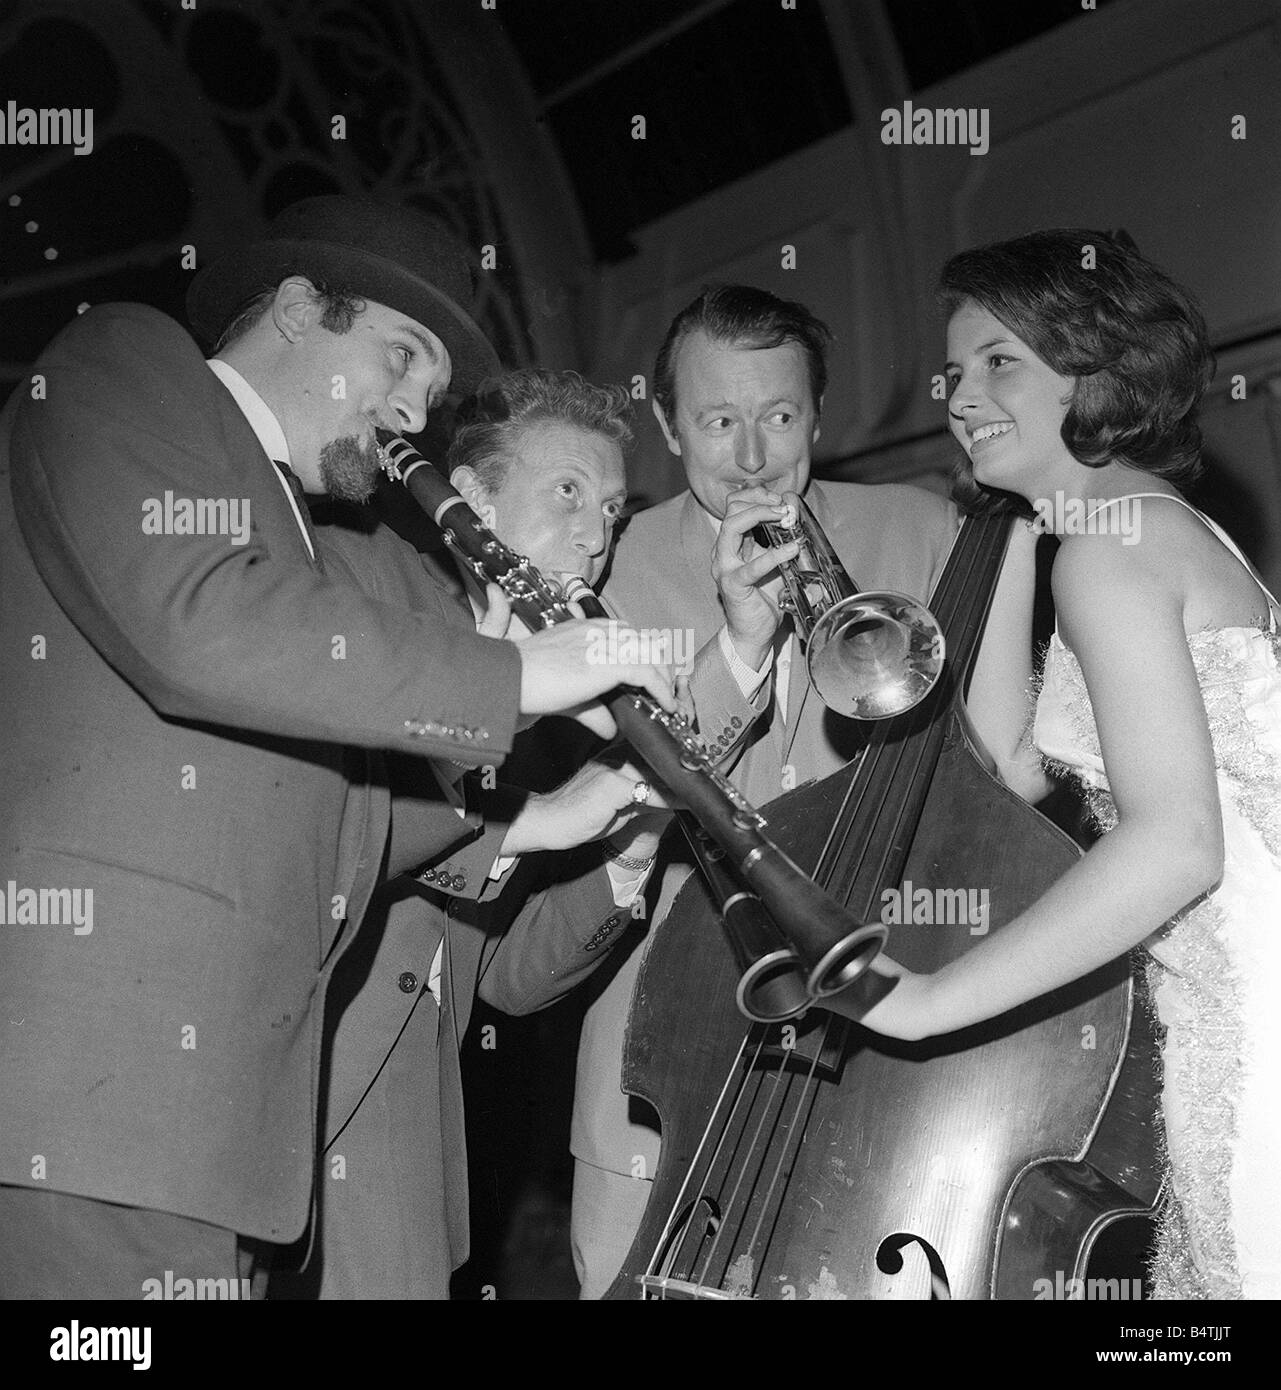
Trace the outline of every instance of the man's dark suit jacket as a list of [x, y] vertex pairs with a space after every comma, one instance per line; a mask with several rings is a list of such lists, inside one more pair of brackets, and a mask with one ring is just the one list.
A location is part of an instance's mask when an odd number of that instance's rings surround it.
[[[0, 422], [0, 720], [0, 888], [93, 889], [93, 932], [77, 935], [70, 925], [0, 924], [0, 1180], [181, 1214], [272, 1241], [296, 1240], [308, 1219], [314, 1167], [321, 1009], [330, 976], [381, 872], [398, 872], [474, 837], [480, 825], [429, 806], [420, 823], [407, 813], [389, 843], [390, 799], [382, 748], [479, 765], [500, 763], [512, 744], [518, 707], [519, 654], [444, 612], [411, 612], [372, 599], [310, 559], [288, 501], [244, 416], [187, 335], [167, 317], [136, 305], [93, 308], [59, 334]], [[144, 509], [166, 497], [237, 499], [250, 508], [251, 536], [145, 534]]]

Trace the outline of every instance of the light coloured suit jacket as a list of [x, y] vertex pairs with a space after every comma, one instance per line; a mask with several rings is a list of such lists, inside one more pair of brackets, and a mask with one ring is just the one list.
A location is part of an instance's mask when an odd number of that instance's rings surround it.
[[[692, 493], [686, 492], [634, 517], [619, 542], [604, 596], [619, 614], [640, 628], [690, 629], [696, 654], [692, 684], [701, 738], [750, 801], [759, 808], [791, 788], [835, 772], [859, 752], [863, 740], [857, 724], [832, 713], [811, 690], [802, 662], [795, 661], [789, 677], [788, 709], [778, 708], [771, 676], [764, 708], [754, 708], [743, 695], [716, 640], [725, 618], [710, 571], [715, 531]], [[938, 496], [910, 486], [813, 482], [805, 497], [849, 573], [860, 587], [891, 589], [927, 600], [957, 528], [955, 508]], [[652, 1177], [658, 1154], [657, 1124], [648, 1106], [628, 1098], [621, 1090], [622, 1050], [631, 995], [643, 956], [643, 938], [636, 932], [615, 951], [608, 979], [586, 1015], [579, 1050], [571, 1147], [575, 1157], [621, 1175]], [[650, 920], [660, 922], [690, 871], [680, 838], [667, 834], [654, 878], [661, 879]], [[783, 650], [791, 625], [784, 624], [776, 637], [775, 656]]]

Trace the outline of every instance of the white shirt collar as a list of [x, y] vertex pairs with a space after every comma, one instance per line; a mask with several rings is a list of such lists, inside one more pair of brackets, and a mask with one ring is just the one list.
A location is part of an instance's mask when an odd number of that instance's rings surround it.
[[269, 459], [291, 464], [287, 442], [280, 423], [262, 398], [237, 370], [220, 358], [208, 359], [207, 364], [232, 395], [253, 430]]
[[[280, 423], [258, 393], [249, 384], [238, 371], [221, 359], [207, 359], [207, 365], [226, 387], [253, 430], [268, 458], [289, 466], [290, 462], [287, 442]], [[308, 553], [315, 559], [315, 547], [300, 505], [284, 474], [273, 465], [272, 469], [293, 513]]]

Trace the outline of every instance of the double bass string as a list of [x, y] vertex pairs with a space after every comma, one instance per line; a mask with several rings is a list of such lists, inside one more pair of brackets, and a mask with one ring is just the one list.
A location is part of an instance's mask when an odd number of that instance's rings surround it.
[[[889, 734], [895, 724], [907, 718], [914, 725], [904, 742], [929, 725], [928, 709], [939, 701], [929, 699], [904, 715], [873, 728], [856, 773], [846, 790], [816, 862], [815, 880], [823, 880], [825, 888], [835, 873], [840, 852], [836, 847], [837, 837], [841, 836], [841, 850], [858, 820], [871, 793], [871, 784], [881, 770], [880, 765], [886, 753]], [[935, 615], [946, 600], [950, 600], [956, 554], [960, 546], [963, 527], [953, 542], [935, 593], [930, 596]], [[888, 787], [882, 793], [882, 810], [888, 793]], [[858, 800], [852, 810], [850, 803], [856, 795]], [[940, 623], [946, 632], [948, 623], [941, 619]], [[893, 784], [895, 769], [888, 781]]]
[[[705, 1279], [730, 1232], [730, 1257], [750, 1218], [760, 1184], [754, 1181], [744, 1195], [744, 1186], [754, 1167], [765, 1168], [771, 1144], [778, 1152], [744, 1256], [751, 1258], [753, 1288], [765, 1266], [756, 1251], [768, 1221], [771, 1235], [781, 1213], [817, 1095], [817, 1062], [832, 1042], [834, 1025], [845, 1027], [844, 1020], [829, 1016], [798, 1095], [791, 1095], [797, 1077], [783, 1056], [749, 1141], [746, 1162], [734, 1162], [749, 1127], [752, 1107], [760, 1102], [769, 1074], [759, 1066], [764, 1034], [749, 1063], [745, 1038], [700, 1142], [693, 1163], [665, 1225], [662, 1249], [666, 1246], [737, 1074], [743, 1067], [728, 1115], [722, 1118], [715, 1148], [702, 1174], [700, 1201], [716, 1202], [714, 1176], [723, 1156], [732, 1165], [718, 1182], [724, 1183], [737, 1167], [737, 1177], [723, 1210], [717, 1204], [713, 1240], [701, 1264]], [[918, 780], [927, 763], [936, 760], [942, 729], [937, 700], [915, 712], [891, 762], [887, 762], [889, 727], [877, 731], [846, 791], [822, 849], [814, 877], [830, 888], [856, 826], [876, 809], [872, 825], [880, 830], [860, 846], [851, 886], [868, 883], [868, 866], [879, 859], [872, 891], [880, 887], [912, 813], [911, 798], [904, 794], [903, 772], [908, 762], [914, 763], [909, 784]], [[958, 536], [934, 600], [936, 610], [957, 608], [957, 587], [963, 596], [970, 591], [969, 578], [985, 552], [1003, 540], [1005, 522], [982, 524], [971, 518]], [[983, 615], [973, 604], [963, 618], [953, 611], [943, 625], [955, 631], [963, 669], [968, 666], [971, 642]], [[698, 1263], [697, 1247], [707, 1236], [692, 1220], [683, 1231], [674, 1260], [689, 1252]], [[727, 1156], [725, 1150], [745, 1103], [742, 1129]], [[954, 695], [960, 695], [964, 670], [955, 667]], [[796, 1100], [790, 1124], [783, 1121], [791, 1100]], [[885, 834], [886, 817], [893, 821], [893, 833]], [[897, 789], [898, 806], [890, 804]], [[781, 1127], [783, 1143], [775, 1142]]]
[[[708, 1273], [726, 1232], [734, 1229], [734, 1208], [741, 1188], [744, 1172], [738, 1154], [752, 1121], [752, 1113], [772, 1079], [773, 1083], [748, 1148], [749, 1155], [758, 1146], [760, 1132], [769, 1119], [774, 1096], [785, 1076], [786, 1057], [774, 1070], [758, 1065], [770, 1032], [761, 1026], [755, 1052], [739, 1082], [734, 1104], [722, 1124], [717, 1150], [708, 1166], [703, 1183], [704, 1194], [715, 1207], [717, 1216], [711, 1246], [702, 1257], [702, 1275], [699, 1282], [707, 1282]], [[695, 1243], [690, 1252], [689, 1274], [693, 1278], [700, 1259], [698, 1248], [705, 1236], [704, 1232], [691, 1230], [689, 1236]], [[723, 1185], [737, 1168], [739, 1179], [727, 1200], [723, 1196]], [[726, 1161], [720, 1175], [716, 1176], [717, 1165], [723, 1154]]]
[[[812, 1067], [779, 1157], [749, 1247], [754, 1251], [766, 1221], [776, 1186], [786, 1169], [775, 1222], [781, 1212], [804, 1137], [804, 1127], [800, 1116], [808, 1098], [811, 1112], [817, 1091]], [[868, 752], [871, 762], [865, 778], [862, 767], [850, 786], [819, 861], [828, 856], [839, 829], [844, 827], [847, 839], [858, 816], [865, 811], [872, 784], [882, 770], [880, 764], [887, 750], [888, 728]], [[900, 784], [901, 768], [910, 755], [909, 744], [915, 743], [915, 764], [910, 777], [915, 781], [930, 758], [930, 740], [921, 736], [935, 723], [935, 718], [914, 718], [915, 726], [904, 739], [883, 789], [875, 823], [882, 824], [891, 787]], [[966, 547], [962, 557], [970, 563], [963, 581], [957, 578], [959, 567], [947, 567], [935, 607], [955, 607], [952, 591], [959, 582], [962, 594], [973, 592], [968, 579], [978, 559], [978, 544]], [[908, 807], [901, 800], [892, 834], [885, 836], [873, 888], [878, 889], [886, 875], [892, 846], [900, 840]], [[844, 1021], [833, 1015], [825, 1024], [820, 1051], [830, 1044], [834, 1027], [845, 1027]], [[871, 847], [864, 845], [854, 882], [864, 881]], [[851, 813], [850, 804], [856, 782], [861, 784], [857, 803]], [[966, 614], [966, 629], [973, 625], [975, 614]], [[794, 1138], [795, 1155], [788, 1155]]]
[[[701, 1282], [705, 1281], [728, 1231], [735, 1232], [730, 1245], [731, 1255], [750, 1217], [752, 1200], [758, 1192], [755, 1185], [747, 1192], [741, 1217], [736, 1210], [742, 1196], [744, 1183], [755, 1163], [761, 1137], [777, 1096], [779, 1108], [770, 1127], [770, 1142], [778, 1131], [788, 1099], [786, 1091], [779, 1097], [782, 1080], [794, 1081], [785, 1054], [774, 1071], [774, 1085], [749, 1143], [746, 1161], [737, 1164], [737, 1177], [727, 1202], [723, 1205], [710, 1248], [703, 1259]], [[795, 1134], [797, 1152], [805, 1130], [800, 1118], [808, 1100], [811, 1108], [817, 1094], [816, 1073], [818, 1060], [828, 1045], [836, 1018], [830, 1016], [823, 1025], [822, 1039], [815, 1050], [774, 1168], [770, 1175], [756, 1225], [744, 1251], [753, 1261], [753, 1286], [760, 1276], [755, 1251], [785, 1168], [789, 1168], [790, 1140]], [[754, 1074], [758, 1080], [747, 1110], [757, 1103], [767, 1078], [756, 1066], [764, 1043], [762, 1039], [747, 1073], [741, 1080], [733, 1108], [722, 1124], [718, 1147], [708, 1168], [705, 1186], [710, 1187], [716, 1162], [733, 1127], [734, 1121]], [[850, 799], [857, 794], [861, 802], [869, 794], [862, 770], [847, 789], [820, 857], [820, 864], [828, 854], [843, 826], [848, 827], [858, 811], [850, 812]], [[875, 762], [884, 751], [884, 736], [864, 754]], [[700, 1145], [700, 1153], [717, 1119], [714, 1113]], [[783, 1182], [776, 1220], [786, 1196], [787, 1182]], [[768, 1143], [758, 1162], [763, 1167], [768, 1158]], [[739, 1067], [743, 1053], [741, 1048], [734, 1067]]]
[[[899, 775], [896, 769], [889, 786], [918, 787], [930, 780], [946, 733], [946, 720], [952, 705], [963, 696], [963, 682], [971, 664], [990, 600], [990, 586], [974, 584], [974, 575], [989, 572], [995, 552], [1004, 548], [1009, 521], [1005, 516], [982, 519], [967, 519], [957, 540], [957, 564], [949, 564], [939, 584], [937, 608], [946, 618], [941, 618], [960, 659], [953, 663], [953, 678], [948, 700], [934, 717], [923, 720], [904, 738], [903, 758], [908, 742], [916, 745], [915, 766], [907, 783], [895, 782]], [[907, 823], [912, 812], [911, 799], [902, 794], [895, 815], [894, 832], [883, 838], [880, 859], [872, 885], [873, 896], [883, 888], [890, 873], [890, 860], [896, 845], [905, 844], [915, 828]], [[893, 867], [893, 878], [897, 880], [902, 864]], [[882, 802], [882, 815], [888, 791]]]
[[[896, 847], [907, 843], [908, 818], [911, 808], [907, 790], [920, 784], [922, 772], [935, 757], [937, 744], [941, 741], [947, 705], [936, 698], [925, 701], [905, 717], [911, 721], [888, 763], [888, 741], [899, 720], [889, 721], [875, 732], [858, 773], [847, 792], [821, 854], [816, 878], [830, 889], [849, 839], [858, 823], [870, 823], [874, 831], [860, 847], [851, 885], [866, 884], [862, 915], [868, 916], [886, 882]], [[978, 613], [973, 609], [961, 615], [957, 598], [972, 594], [971, 575], [986, 560], [983, 552], [1004, 541], [1004, 518], [995, 518], [999, 524], [985, 526], [971, 518], [963, 526], [931, 603], [953, 646], [961, 649], [962, 665], [967, 665]], [[953, 694], [959, 697], [962, 673], [953, 665]], [[915, 762], [909, 774], [904, 774], [908, 760]], [[851, 811], [850, 800], [857, 792], [857, 801]], [[889, 806], [895, 794], [899, 805]], [[875, 861], [875, 874], [868, 872]]]
[[[713, 1245], [729, 1220], [728, 1207], [723, 1208], [720, 1187], [734, 1167], [735, 1153], [726, 1151], [728, 1146], [736, 1152], [750, 1123], [751, 1112], [769, 1078], [771, 1071], [759, 1065], [769, 1032], [763, 1027], [757, 1030], [757, 1043], [749, 1060], [747, 1054], [751, 1033], [744, 1037], [684, 1180], [665, 1221], [659, 1244], [650, 1261], [650, 1270], [669, 1245], [696, 1183], [698, 1195], [676, 1243], [665, 1261], [669, 1275], [688, 1256], [691, 1279], [700, 1257], [698, 1248], [707, 1235], [695, 1219], [700, 1203], [706, 1202], [715, 1215]], [[706, 1149], [721, 1116], [714, 1152], [705, 1160]], [[724, 1112], [725, 1102], [736, 1080], [737, 1084], [727, 1116]], [[704, 1272], [709, 1267], [715, 1249], [703, 1259]], [[738, 1120], [740, 1129], [737, 1139], [730, 1143]], [[722, 1178], [714, 1177], [723, 1158]], [[735, 1201], [732, 1194], [728, 1206]]]
[[[903, 865], [890, 862], [911, 839], [922, 801], [910, 793], [927, 787], [944, 738], [950, 701], [959, 695], [986, 609], [986, 595], [976, 595], [971, 581], [975, 571], [987, 569], [995, 551], [1004, 545], [1007, 517], [968, 520], [962, 529], [931, 603], [958, 653], [948, 703], [929, 699], [906, 716], [912, 723], [905, 729], [892, 762], [885, 761], [893, 723], [877, 730], [829, 832], [814, 877], [831, 891], [850, 840], [859, 824], [869, 826], [867, 837], [859, 846], [848, 879], [847, 903], [861, 884], [864, 898], [856, 906], [864, 919], [874, 911], [881, 891], [898, 880]], [[970, 601], [965, 611], [959, 611], [966, 596]]]
[[[815, 1073], [818, 1058], [827, 1045], [832, 1028], [838, 1021], [833, 1015], [823, 1024], [823, 1041], [815, 1056], [800, 1092], [793, 1118], [786, 1131], [781, 1151], [768, 1187], [765, 1193], [756, 1225], [748, 1242], [748, 1250], [753, 1256], [757, 1271], [754, 1276], [753, 1289], [758, 1284], [765, 1265], [763, 1257], [754, 1256], [766, 1219], [770, 1212], [775, 1190], [786, 1166], [787, 1173], [774, 1214], [770, 1222], [770, 1239], [781, 1215], [797, 1157], [800, 1153], [808, 1123], [818, 1094], [817, 1080]], [[795, 1153], [790, 1159], [787, 1154], [795, 1138]], [[808, 1112], [801, 1120], [808, 1100]], [[764, 1248], [768, 1249], [768, 1238]]]
[[[736, 1244], [750, 1213], [751, 1203], [756, 1194], [755, 1184], [745, 1195], [745, 1208], [741, 1217], [731, 1215], [738, 1203], [754, 1157], [760, 1150], [762, 1166], [768, 1154], [769, 1145], [782, 1120], [787, 1103], [786, 1089], [790, 1089], [794, 1076], [789, 1070], [785, 1053], [769, 1077], [764, 1072], [757, 1072], [758, 1082], [753, 1101], [760, 1099], [761, 1093], [772, 1080], [748, 1147], [748, 1162], [738, 1164], [738, 1175], [703, 1263], [703, 1274], [701, 1282], [705, 1282], [727, 1232], [734, 1231], [729, 1243], [726, 1267], [728, 1275]], [[808, 1087], [820, 1054], [815, 1052], [806, 1081]], [[769, 1121], [770, 1138], [761, 1150], [761, 1136]], [[754, 1239], [743, 1254], [751, 1255]], [[773, 1109], [776, 1097], [779, 1101], [776, 1114]], [[759, 1277], [753, 1272], [751, 1283]]]
[[[695, 1158], [668, 1215], [658, 1253], [664, 1250], [689, 1194], [694, 1176], [701, 1176], [699, 1200], [715, 1201], [716, 1217], [712, 1242], [702, 1261], [701, 1283], [705, 1281], [728, 1231], [734, 1230], [731, 1253], [749, 1219], [755, 1187], [749, 1192], [741, 1217], [736, 1210], [747, 1177], [753, 1165], [762, 1132], [788, 1067], [785, 1055], [774, 1072], [774, 1085], [749, 1144], [746, 1162], [734, 1162], [735, 1154], [727, 1155], [731, 1166], [724, 1176], [728, 1178], [737, 1167], [737, 1178], [727, 1201], [722, 1201], [714, 1175], [745, 1101], [744, 1129], [749, 1122], [751, 1109], [759, 1100], [767, 1078], [759, 1065], [765, 1032], [739, 1081], [728, 1115], [722, 1116], [724, 1098], [744, 1062], [748, 1038], [744, 1039], [696, 1151]], [[871, 786], [886, 748], [886, 731], [878, 729], [875, 742], [866, 750], [860, 771], [847, 789], [819, 857], [820, 866], [831, 858], [839, 835], [843, 844], [871, 794]], [[812, 1102], [816, 1096], [815, 1073], [817, 1061], [830, 1040], [834, 1017], [823, 1024], [822, 1040], [813, 1057], [787, 1133], [801, 1139], [803, 1130], [800, 1120], [807, 1098]], [[768, 1183], [759, 1216], [746, 1253], [753, 1255], [784, 1170], [788, 1167], [790, 1143], [784, 1142]], [[698, 1249], [706, 1235], [692, 1215], [697, 1212], [697, 1203], [668, 1265], [674, 1270], [687, 1252], [692, 1257], [691, 1278], [699, 1262]], [[720, 1128], [712, 1155], [701, 1175], [700, 1164], [719, 1118]], [[771, 1137], [788, 1101], [783, 1093]], [[779, 1211], [786, 1196], [787, 1182], [779, 1194]], [[740, 1134], [733, 1147], [737, 1152], [744, 1137]], [[889, 793], [882, 791], [882, 804]], [[851, 811], [851, 799], [858, 798]]]
[[[860, 816], [866, 816], [879, 782], [879, 804], [873, 824], [883, 827], [888, 813], [893, 819], [893, 833], [882, 832], [873, 891], [879, 888], [887, 873], [895, 844], [906, 843], [902, 836], [911, 811], [910, 800], [900, 792], [898, 808], [889, 811], [892, 790], [903, 787], [903, 769], [913, 761], [909, 785], [920, 777], [927, 764], [936, 761], [943, 709], [930, 715], [923, 709], [901, 742], [887, 776], [884, 764], [890, 730], [883, 730], [865, 754], [865, 764], [851, 781], [818, 860], [829, 863], [825, 886], [835, 874], [840, 852], [834, 848], [839, 836], [843, 850]], [[843, 1020], [831, 1016], [823, 1026], [822, 1038], [797, 1099], [791, 1122], [783, 1128], [783, 1140], [745, 1253], [752, 1261], [754, 1288], [765, 1266], [756, 1251], [768, 1219], [771, 1235], [782, 1210], [817, 1094], [816, 1062], [832, 1040], [833, 1026], [845, 1027]], [[973, 538], [945, 569], [935, 607], [957, 608], [956, 592], [972, 595], [971, 574], [1004, 537], [1005, 522], [993, 522], [983, 527], [972, 521], [967, 528]], [[950, 613], [952, 627], [960, 626], [961, 668], [967, 667], [982, 613], [974, 603], [966, 614]], [[732, 1209], [754, 1160], [766, 1118], [763, 1114], [749, 1149], [748, 1162], [741, 1167], [729, 1204]], [[866, 883], [873, 844], [863, 843], [852, 883]], [[704, 1268], [709, 1270], [714, 1253], [730, 1223], [728, 1209], [723, 1215]], [[748, 1195], [735, 1240], [750, 1217], [755, 1187]], [[773, 1143], [788, 1099], [784, 1095], [766, 1146]], [[959, 669], [954, 682], [954, 695], [959, 697], [965, 669]]]
[[[705, 1281], [726, 1232], [732, 1228], [731, 1214], [739, 1197], [758, 1144], [760, 1135], [784, 1076], [788, 1074], [787, 1059], [785, 1054], [774, 1071], [774, 1089], [765, 1106], [748, 1149], [748, 1161], [737, 1165], [738, 1175], [727, 1204], [718, 1203], [719, 1215], [711, 1246], [702, 1262], [702, 1277]], [[716, 1146], [701, 1187], [710, 1188], [716, 1167], [748, 1090], [752, 1089], [751, 1099], [747, 1103], [748, 1114], [758, 1100], [765, 1082], [765, 1073], [757, 1067], [766, 1035], [763, 1031], [754, 1055], [739, 1083], [733, 1106], [722, 1122]], [[720, 1108], [719, 1102], [700, 1140], [694, 1163], [681, 1189], [665, 1224], [665, 1230], [674, 1223], [686, 1197], [690, 1179], [697, 1168], [698, 1158], [704, 1151], [717, 1121]], [[822, 1042], [815, 1052], [801, 1092], [792, 1128], [800, 1129], [796, 1122], [808, 1096], [812, 1098], [817, 1062], [827, 1044], [834, 1019], [829, 1019], [823, 1026]], [[787, 1159], [788, 1146], [785, 1142], [778, 1162], [771, 1176], [760, 1218], [749, 1242], [749, 1253], [755, 1248], [773, 1194]], [[819, 858], [820, 865], [828, 854], [842, 824], [849, 820], [849, 801], [855, 790], [853, 784], [845, 792], [842, 803]], [[746, 1038], [734, 1062], [722, 1092], [723, 1097], [733, 1079], [733, 1075], [742, 1064], [746, 1043]], [[754, 1189], [747, 1196], [747, 1207], [734, 1230], [736, 1242], [748, 1218]], [[863, 757], [882, 752], [883, 738], [875, 749], [869, 748]], [[786, 1104], [785, 1094], [772, 1130], [776, 1128]], [[688, 1227], [681, 1244], [682, 1249], [693, 1234], [700, 1237]], [[750, 1084], [754, 1076], [757, 1084], [753, 1090]]]
[[[717, 1103], [699, 1141], [694, 1158], [664, 1223], [663, 1236], [651, 1262], [667, 1247], [709, 1143], [720, 1121], [715, 1147], [698, 1184], [701, 1201], [714, 1187], [713, 1177], [740, 1112], [746, 1102], [743, 1124], [746, 1129], [752, 1107], [758, 1102], [769, 1073], [758, 1066], [768, 1033], [763, 1028], [750, 1062], [743, 1064], [751, 1033], [746, 1035], [730, 1068]], [[788, 1070], [786, 1054], [772, 1070], [775, 1084], [749, 1144], [747, 1163], [733, 1164], [734, 1154], [727, 1155], [727, 1178], [737, 1165], [738, 1176], [727, 1202], [722, 1203], [717, 1192], [717, 1219], [711, 1246], [701, 1262], [705, 1280], [727, 1230], [732, 1229], [731, 1213], [739, 1196], [772, 1103]], [[828, 1043], [834, 1017], [824, 1023], [822, 1042], [814, 1054], [795, 1113], [798, 1118], [808, 1096], [812, 1099], [817, 1061]], [[701, 1243], [704, 1236], [691, 1216], [667, 1263], [674, 1270], [691, 1242]], [[856, 789], [852, 784], [847, 790], [820, 857], [820, 864], [827, 855], [843, 823], [849, 823], [849, 802]], [[763, 1219], [787, 1157], [787, 1144], [771, 1177], [762, 1214]], [[738, 1086], [728, 1113], [721, 1118], [725, 1098], [737, 1076]], [[736, 1240], [750, 1213], [751, 1192], [747, 1207], [734, 1234]], [[875, 748], [868, 749], [864, 757], [883, 752], [883, 737]], [[749, 1246], [754, 1246], [762, 1227], [759, 1220]], [[692, 1254], [691, 1278], [699, 1259], [696, 1248]], [[784, 1094], [775, 1126], [787, 1102]], [[742, 1144], [741, 1133], [734, 1149]]]
[[[650, 1260], [651, 1267], [670, 1242], [688, 1193], [698, 1174], [705, 1149], [710, 1141], [717, 1117], [723, 1109], [727, 1093], [744, 1065], [744, 1059], [751, 1037], [750, 1030], [744, 1037], [724, 1083], [686, 1174], [665, 1220], [658, 1248]], [[711, 1157], [707, 1161], [706, 1173], [710, 1178], [729, 1133], [748, 1078], [755, 1073], [755, 1065], [764, 1046], [764, 1037], [762, 1033], [752, 1059], [739, 1079], [738, 1093], [723, 1124]], [[690, 1235], [691, 1220], [681, 1234], [680, 1240], [667, 1261], [673, 1268]], [[701, 1189], [708, 1185], [704, 1177], [698, 1182]]]

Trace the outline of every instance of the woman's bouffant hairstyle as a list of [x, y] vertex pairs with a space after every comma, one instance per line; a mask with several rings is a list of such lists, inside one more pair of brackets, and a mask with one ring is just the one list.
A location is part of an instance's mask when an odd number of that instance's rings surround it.
[[447, 474], [459, 466], [471, 467], [487, 490], [493, 492], [502, 486], [508, 469], [516, 457], [524, 429], [545, 422], [566, 423], [617, 442], [624, 452], [632, 442], [631, 424], [633, 413], [630, 397], [621, 385], [595, 386], [575, 371], [526, 368], [514, 370], [486, 381], [458, 410], [458, 427], [449, 446], [446, 461]]
[[970, 299], [983, 307], [1028, 345], [1058, 374], [1077, 379], [1060, 433], [1070, 453], [1082, 463], [1095, 468], [1116, 460], [1182, 487], [1194, 482], [1201, 470], [1197, 406], [1213, 375], [1214, 361], [1203, 316], [1190, 294], [1141, 256], [1127, 234], [1068, 228], [1041, 231], [957, 254], [944, 265], [937, 292], [939, 306], [948, 317]]

